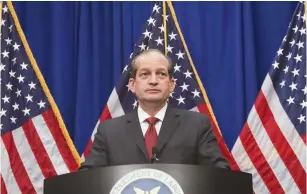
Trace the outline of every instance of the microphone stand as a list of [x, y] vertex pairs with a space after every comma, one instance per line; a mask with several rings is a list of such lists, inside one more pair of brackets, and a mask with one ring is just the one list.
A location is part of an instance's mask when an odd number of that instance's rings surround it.
[[157, 163], [159, 160], [157, 157], [158, 149], [155, 147], [152, 148], [152, 153], [151, 164]]

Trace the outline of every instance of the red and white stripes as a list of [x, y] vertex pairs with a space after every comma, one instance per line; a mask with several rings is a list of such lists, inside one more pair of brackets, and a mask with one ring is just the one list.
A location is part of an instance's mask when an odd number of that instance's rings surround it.
[[292, 124], [283, 108], [275, 91], [269, 75], [267, 75], [260, 92], [244, 126], [243, 129], [232, 150], [233, 156], [242, 171], [253, 173], [254, 191], [257, 193], [306, 193], [306, 145]]
[[39, 115], [28, 121], [25, 124], [18, 128], [1, 136], [1, 191], [9, 193], [21, 193], [21, 191], [25, 193], [43, 193], [43, 179], [77, 170], [78, 166], [74, 158], [59, 127], [56, 123], [56, 119], [52, 111], [48, 110], [41, 115]]

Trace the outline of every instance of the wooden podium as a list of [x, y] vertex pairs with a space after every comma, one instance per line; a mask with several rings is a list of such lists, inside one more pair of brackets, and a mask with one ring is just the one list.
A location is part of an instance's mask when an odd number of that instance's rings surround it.
[[44, 193], [47, 194], [131, 194], [203, 194], [253, 194], [252, 182], [252, 178], [251, 174], [223, 169], [215, 168], [211, 168], [204, 166], [191, 165], [173, 164], [140, 164], [136, 165], [127, 165], [96, 168], [89, 169], [45, 179], [44, 184]]

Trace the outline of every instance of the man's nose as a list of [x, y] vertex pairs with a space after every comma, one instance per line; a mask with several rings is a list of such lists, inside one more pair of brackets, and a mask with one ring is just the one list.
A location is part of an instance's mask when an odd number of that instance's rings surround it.
[[157, 76], [154, 74], [152, 75], [151, 76], [149, 82], [151, 84], [152, 84], [156, 85], [158, 82]]

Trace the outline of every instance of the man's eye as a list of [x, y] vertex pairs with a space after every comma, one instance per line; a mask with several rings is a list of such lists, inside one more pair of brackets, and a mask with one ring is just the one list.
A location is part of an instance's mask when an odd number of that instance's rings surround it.
[[140, 76], [146, 76], [148, 74], [146, 73], [141, 73]]
[[168, 75], [167, 74], [163, 72], [159, 72], [158, 75], [164, 76]]

